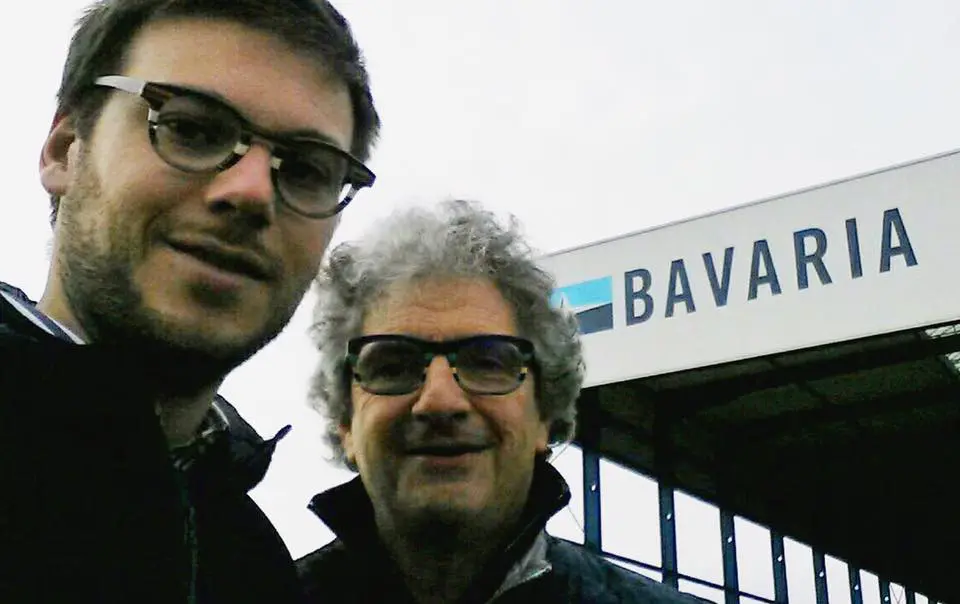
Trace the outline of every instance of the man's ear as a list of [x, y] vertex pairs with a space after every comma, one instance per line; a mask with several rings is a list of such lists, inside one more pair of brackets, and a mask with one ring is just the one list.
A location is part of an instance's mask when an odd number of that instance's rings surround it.
[[39, 169], [41, 182], [45, 190], [52, 196], [62, 196], [66, 193], [76, 158], [79, 142], [73, 120], [69, 116], [57, 115], [54, 120], [53, 124], [41, 151]]
[[338, 428], [338, 432], [344, 452], [345, 457], [349, 464], [356, 467], [356, 460], [355, 449], [352, 437], [350, 426], [341, 424]]

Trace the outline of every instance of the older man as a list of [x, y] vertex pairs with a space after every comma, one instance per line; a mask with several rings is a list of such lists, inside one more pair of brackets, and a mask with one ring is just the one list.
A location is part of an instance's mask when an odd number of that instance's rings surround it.
[[342, 462], [359, 472], [359, 478], [314, 497], [310, 507], [338, 535], [335, 542], [301, 559], [298, 564], [312, 601], [387, 602], [684, 602], [689, 598], [663, 585], [621, 569], [567, 542], [545, 535], [545, 523], [570, 500], [567, 485], [547, 461], [551, 446], [571, 438], [583, 366], [575, 318], [548, 304], [554, 280], [537, 265], [514, 223], [505, 227], [474, 203], [451, 202], [434, 211], [414, 209], [390, 218], [361, 242], [337, 247], [320, 276], [315, 334], [323, 356], [315, 383], [314, 402], [329, 421], [328, 440]]

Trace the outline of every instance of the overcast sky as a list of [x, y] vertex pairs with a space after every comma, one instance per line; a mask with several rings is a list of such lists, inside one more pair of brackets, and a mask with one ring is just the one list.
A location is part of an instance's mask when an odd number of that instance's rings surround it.
[[[674, 2], [545, 0], [453, 2], [437, 0], [342, 1], [336, 4], [350, 20], [365, 52], [384, 125], [381, 142], [371, 164], [379, 176], [375, 189], [363, 192], [345, 214], [337, 241], [358, 236], [372, 220], [398, 206], [455, 196], [479, 199], [497, 211], [517, 214], [537, 248], [550, 252], [960, 147], [960, 89], [955, 62], [960, 55], [960, 3], [948, 0], [805, 0], [695, 0]], [[49, 250], [48, 204], [37, 178], [38, 153], [49, 124], [69, 33], [84, 0], [52, 0], [41, 3], [18, 3], [19, 14], [0, 21], [4, 83], [1, 156], [7, 196], [0, 220], [0, 277], [39, 298], [44, 283]], [[304, 509], [309, 496], [350, 476], [324, 463], [319, 421], [305, 407], [306, 385], [317, 357], [305, 335], [313, 300], [310, 296], [283, 336], [230, 377], [223, 392], [264, 435], [292, 422], [295, 428], [279, 449], [275, 466], [255, 495], [297, 556], [325, 543], [331, 534]], [[716, 575], [720, 546], [713, 555], [711, 510], [688, 513], [690, 537], [681, 536], [681, 571]], [[583, 517], [579, 502], [552, 527], [570, 537]], [[833, 573], [831, 602], [849, 602], [843, 570]], [[557, 462], [572, 479], [577, 476], [579, 455], [571, 448]], [[772, 597], [772, 581], [758, 575], [740, 586]], [[604, 484], [630, 484], [621, 499], [647, 490], [626, 478]], [[639, 546], [651, 563], [659, 563], [658, 549]], [[791, 601], [811, 602], [814, 594], [804, 588]], [[865, 586], [865, 600], [874, 602], [876, 594]], [[678, 505], [678, 526], [684, 531], [683, 511]], [[799, 573], [808, 562], [797, 554]]]

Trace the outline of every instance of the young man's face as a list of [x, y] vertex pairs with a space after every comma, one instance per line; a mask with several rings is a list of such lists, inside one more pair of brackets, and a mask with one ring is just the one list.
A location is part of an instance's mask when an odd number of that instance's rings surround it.
[[[288, 321], [316, 273], [337, 222], [335, 218], [313, 219], [298, 215], [277, 201], [271, 178], [271, 153], [258, 143], [233, 166], [221, 172], [189, 173], [170, 166], [151, 147], [147, 120], [148, 104], [134, 93], [112, 92], [88, 140], [71, 139], [69, 120], [54, 130], [45, 148], [41, 177], [48, 192], [61, 195], [53, 262], [44, 303], [91, 338], [146, 337], [239, 363], [276, 335]], [[262, 130], [278, 134], [311, 132], [349, 151], [353, 125], [350, 98], [343, 84], [325, 76], [320, 66], [269, 35], [226, 20], [179, 19], [151, 23], [133, 40], [122, 75], [195, 89], [221, 99]]]

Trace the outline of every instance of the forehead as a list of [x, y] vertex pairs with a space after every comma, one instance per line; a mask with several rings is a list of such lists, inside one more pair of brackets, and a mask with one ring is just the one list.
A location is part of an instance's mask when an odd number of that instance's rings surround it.
[[364, 319], [363, 330], [365, 334], [384, 333], [389, 334], [396, 333], [416, 336], [428, 339], [446, 339], [484, 334], [518, 335], [515, 314], [512, 307], [490, 280], [478, 279], [434, 279], [394, 285], [374, 302]]
[[349, 150], [353, 132], [352, 106], [346, 86], [326, 72], [320, 59], [306, 56], [275, 36], [230, 20], [191, 17], [165, 19], [148, 23], [132, 40], [125, 63], [124, 74], [150, 81], [175, 84], [210, 92], [222, 98], [260, 127], [272, 131], [313, 129], [344, 148]]

